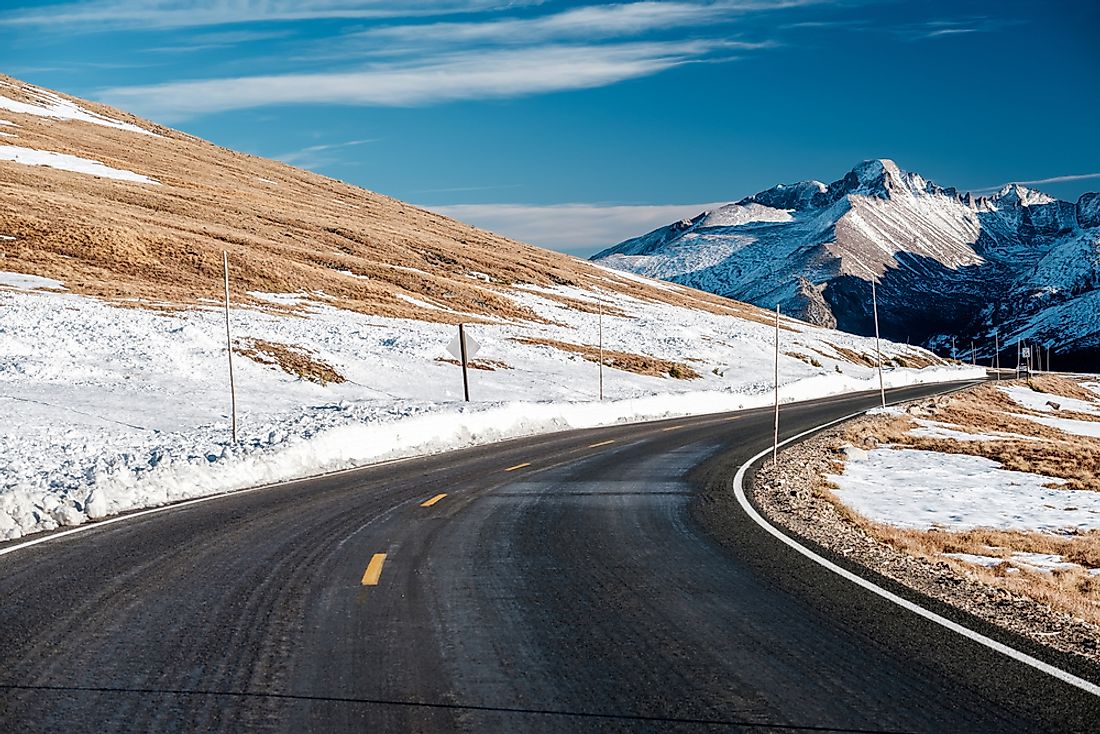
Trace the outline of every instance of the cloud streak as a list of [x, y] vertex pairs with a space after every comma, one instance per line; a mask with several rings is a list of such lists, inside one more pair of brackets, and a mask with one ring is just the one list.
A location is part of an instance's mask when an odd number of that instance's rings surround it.
[[668, 224], [725, 205], [721, 203], [663, 205], [612, 205], [573, 203], [553, 205], [497, 204], [472, 204], [425, 207], [442, 214], [523, 241], [584, 257], [624, 240]]
[[595, 87], [653, 74], [699, 59], [717, 47], [712, 41], [626, 43], [606, 46], [554, 46], [455, 53], [420, 62], [380, 64], [355, 71], [242, 77], [103, 89], [96, 96], [103, 101], [159, 120], [174, 121], [208, 113], [276, 105], [315, 104], [407, 107], [474, 99], [499, 98]]
[[426, 37], [433, 43], [485, 43], [520, 45], [540, 42], [621, 37], [721, 20], [746, 11], [745, 3], [727, 2], [702, 3], [694, 2], [653, 2], [646, 1], [623, 4], [584, 6], [550, 15], [524, 19], [512, 18], [485, 22], [441, 23], [387, 26], [372, 29], [348, 36], [368, 40], [422, 43]]
[[285, 163], [298, 166], [302, 168], [313, 169], [325, 165], [329, 165], [338, 161], [331, 153], [341, 149], [377, 142], [377, 139], [361, 139], [339, 143], [319, 144], [305, 147], [298, 150], [273, 156], [272, 157]]
[[981, 194], [994, 192], [998, 191], [1007, 185], [1017, 184], [1027, 186], [1067, 183], [1087, 180], [1100, 179], [1100, 172], [1095, 173], [1071, 174], [1031, 180], [1023, 180], [1007, 182], [998, 185], [972, 190], [976, 193]]
[[88, 32], [109, 28], [165, 29], [212, 26], [251, 22], [278, 22], [333, 19], [383, 19], [479, 12], [519, 6], [541, 4], [543, 0], [198, 0], [86, 0], [35, 8], [17, 9], [0, 14], [0, 26], [55, 27], [64, 26], [67, 31], [77, 29]]

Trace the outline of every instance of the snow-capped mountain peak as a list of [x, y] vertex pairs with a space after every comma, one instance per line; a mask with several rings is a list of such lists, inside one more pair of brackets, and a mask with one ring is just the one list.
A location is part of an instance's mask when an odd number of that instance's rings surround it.
[[1027, 206], [1056, 203], [1058, 200], [1037, 190], [1030, 189], [1025, 186], [1013, 183], [1006, 185], [990, 198], [991, 200], [1001, 205]]
[[785, 312], [857, 333], [870, 334], [869, 281], [873, 279], [880, 285], [884, 334], [944, 349], [952, 336], [984, 343], [996, 328], [1006, 345], [1016, 338], [1038, 338], [1074, 353], [1100, 352], [1100, 336], [1092, 326], [1100, 312], [1100, 194], [1086, 194], [1072, 204], [1019, 184], [1009, 184], [988, 198], [940, 186], [883, 158], [863, 161], [831, 184], [813, 180], [775, 186], [711, 212], [624, 242], [597, 254], [593, 259], [613, 267], [670, 280], [773, 309], [778, 302]]

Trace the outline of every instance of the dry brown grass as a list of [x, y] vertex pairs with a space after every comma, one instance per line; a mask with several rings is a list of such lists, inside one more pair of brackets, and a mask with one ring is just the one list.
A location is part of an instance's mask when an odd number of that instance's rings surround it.
[[[661, 359], [646, 355], [603, 349], [603, 364], [609, 367], [644, 375], [682, 379], [696, 379], [701, 376], [695, 369], [683, 363]], [[518, 337], [513, 340], [522, 344], [547, 346], [579, 355], [589, 361], [598, 363], [600, 359], [600, 351], [597, 347], [575, 344], [549, 339]]]
[[343, 383], [347, 380], [334, 367], [301, 348], [259, 339], [240, 339], [234, 346], [234, 352], [261, 364], [275, 366], [287, 373], [302, 379], [323, 385]]
[[921, 412], [921, 416], [952, 425], [956, 430], [978, 434], [997, 432], [1017, 434], [1025, 438], [961, 442], [946, 438], [919, 437], [908, 434], [917, 425], [907, 418], [888, 416], [876, 422], [873, 430], [863, 427], [851, 428], [847, 439], [857, 445], [869, 447], [885, 442], [925, 450], [982, 456], [999, 462], [1011, 470], [1035, 473], [1065, 479], [1067, 488], [1100, 491], [1100, 439], [1074, 435], [1014, 415], [1038, 414], [1019, 405], [993, 385], [988, 384], [938, 400]]
[[1079, 384], [1073, 380], [1060, 375], [1046, 374], [1039, 373], [1031, 376], [1027, 383], [1033, 390], [1055, 396], [1063, 396], [1091, 402], [1095, 401], [1099, 398], [1095, 393]]
[[[829, 471], [839, 473], [843, 468], [842, 442], [868, 448], [886, 443], [926, 450], [982, 456], [999, 462], [1009, 469], [1038, 473], [1067, 480], [1065, 487], [1082, 491], [1100, 491], [1100, 439], [1071, 435], [1008, 414], [1032, 414], [989, 383], [955, 395], [938, 398], [910, 409], [911, 414], [954, 425], [953, 429], [974, 433], [997, 431], [1021, 434], [1029, 438], [992, 441], [957, 441], [949, 439], [913, 437], [908, 432], [917, 425], [909, 416], [886, 415], [855, 423], [840, 435]], [[983, 529], [955, 532], [941, 530], [917, 531], [876, 523], [852, 511], [832, 493], [823, 476], [814, 490], [831, 501], [843, 516], [872, 535], [909, 554], [943, 562], [986, 583], [1005, 588], [1100, 625], [1100, 577], [1089, 576], [1083, 568], [1042, 573], [1009, 559], [1016, 552], [1055, 554], [1086, 568], [1100, 568], [1100, 531], [1068, 535]], [[1064, 377], [1043, 376], [1044, 393], [1097, 401], [1097, 396]], [[947, 553], [966, 553], [1006, 559], [1001, 565], [989, 569], [943, 556]]]
[[[512, 369], [512, 367], [503, 361], [495, 360], [467, 360], [467, 368], [488, 371], [494, 371], [500, 369]], [[438, 357], [435, 361], [461, 367], [461, 363], [458, 359]]]
[[[339, 307], [365, 313], [452, 323], [482, 316], [538, 321], [535, 314], [512, 299], [516, 284], [565, 285], [629, 295], [643, 302], [661, 302], [764, 322], [770, 319], [766, 311], [691, 289], [648, 286], [565, 255], [519, 243], [390, 198], [278, 162], [234, 152], [105, 106], [70, 98], [88, 109], [153, 130], [161, 138], [75, 121], [59, 121], [5, 111], [2, 117], [15, 123], [4, 143], [80, 156], [158, 179], [160, 186], [140, 184], [0, 161], [0, 233], [17, 238], [0, 242], [0, 269], [56, 278], [74, 292], [114, 300], [137, 298], [146, 303], [191, 305], [220, 295], [222, 250], [230, 252], [234, 290], [257, 308], [272, 309], [271, 304], [245, 296], [248, 291], [302, 293]], [[0, 94], [34, 101], [36, 91], [18, 80], [0, 75]], [[400, 293], [447, 307], [451, 311], [423, 308], [399, 299]], [[572, 308], [591, 310], [593, 305], [561, 296]], [[489, 274], [490, 283], [469, 275], [474, 272]]]
[[877, 367], [878, 362], [875, 355], [868, 355], [850, 350], [846, 348], [835, 345], [831, 345], [834, 350], [839, 354], [842, 359], [858, 365], [869, 367]]

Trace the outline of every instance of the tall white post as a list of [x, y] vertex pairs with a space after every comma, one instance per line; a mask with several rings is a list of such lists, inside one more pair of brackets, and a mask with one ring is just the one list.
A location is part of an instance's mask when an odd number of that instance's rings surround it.
[[995, 378], [998, 382], [1000, 378], [999, 357], [999, 335], [996, 330], [994, 334], [995, 338], [995, 352], [993, 364], [995, 371]]
[[773, 463], [777, 463], [777, 458], [779, 427], [779, 366], [780, 344], [780, 329], [779, 325], [780, 315], [780, 307], [778, 303], [776, 307], [775, 326], [775, 350], [774, 373], [774, 423], [773, 446]]
[[237, 444], [237, 430], [235, 388], [232, 353], [232, 342], [230, 326], [230, 300], [228, 254], [223, 250], [223, 258], [225, 319], [227, 342], [227, 347], [231, 401], [231, 430], [233, 443]]
[[604, 396], [603, 383], [603, 376], [604, 358], [603, 349], [602, 326], [602, 312], [603, 314], [602, 299], [599, 302], [598, 328], [599, 354], [599, 398], [602, 402]]
[[886, 408], [883, 371], [883, 361], [880, 343], [879, 324], [877, 310], [877, 299], [875, 282], [872, 278], [871, 282], [874, 322], [876, 350], [878, 365], [878, 372], [880, 387], [881, 407]]

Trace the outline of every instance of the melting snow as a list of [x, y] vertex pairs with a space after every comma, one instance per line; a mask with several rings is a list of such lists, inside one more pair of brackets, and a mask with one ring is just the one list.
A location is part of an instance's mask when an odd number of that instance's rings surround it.
[[[81, 121], [103, 126], [159, 137], [154, 133], [138, 126], [95, 113], [48, 91], [27, 85], [20, 89], [37, 97], [37, 105], [13, 99], [0, 93], [0, 108], [13, 112], [57, 119]], [[10, 84], [0, 82], [0, 89], [7, 87], [12, 88]]]
[[981, 457], [911, 449], [880, 448], [871, 449], [864, 460], [848, 459], [842, 474], [827, 477], [838, 486], [834, 493], [852, 509], [873, 520], [896, 526], [924, 530], [937, 527], [955, 531], [984, 527], [989, 528], [1057, 532], [1100, 529], [1100, 492], [1054, 488], [1047, 486], [1064, 484], [1064, 480], [1036, 474], [1002, 469], [1000, 463]]
[[1008, 395], [1021, 406], [1034, 410], [1053, 414], [1056, 410], [1049, 403], [1054, 403], [1059, 406], [1058, 410], [1100, 415], [1100, 405], [1094, 402], [1039, 392], [1026, 387], [1014, 386], [1010, 387], [998, 387], [1001, 391]]
[[[7, 288], [19, 290], [57, 289], [64, 290], [66, 286], [61, 282], [53, 279], [27, 274], [0, 271], [0, 288]], [[7, 237], [0, 237], [0, 239], [16, 239]]]
[[1016, 414], [1012, 414], [1016, 417], [1057, 429], [1069, 434], [1090, 437], [1100, 437], [1100, 422], [1087, 421], [1050, 417]]
[[[234, 338], [258, 339], [307, 348], [348, 378], [345, 384], [321, 386], [246, 359], [235, 361], [241, 441], [233, 446], [228, 440], [228, 400], [223, 313], [208, 307], [170, 313], [118, 307], [71, 294], [0, 290], [0, 456], [0, 540], [133, 509], [402, 456], [427, 453], [549, 431], [755, 407], [772, 401], [772, 329], [764, 324], [607, 294], [629, 317], [603, 316], [605, 345], [669, 359], [699, 358], [700, 380], [681, 381], [605, 369], [606, 401], [595, 401], [597, 366], [562, 351], [519, 344], [515, 336], [555, 338], [574, 343], [593, 343], [599, 318], [528, 291], [516, 298], [547, 321], [540, 324], [502, 322], [471, 327], [485, 357], [505, 362], [512, 368], [471, 375], [472, 404], [463, 403], [460, 370], [437, 360], [454, 337], [455, 326], [352, 313], [324, 305], [308, 294], [253, 294], [276, 303], [308, 305], [295, 318], [249, 308], [231, 311]], [[779, 367], [784, 402], [878, 386], [874, 370], [842, 362], [838, 374], [829, 358], [823, 370], [784, 356]], [[856, 350], [867, 349], [870, 340], [792, 322], [795, 331], [782, 334], [794, 349], [823, 349], [834, 343]], [[898, 370], [887, 375], [890, 386], [973, 377], [972, 369]], [[905, 353], [904, 345], [883, 344], [888, 354]], [[559, 287], [554, 293], [575, 298], [582, 291]], [[721, 333], [721, 342], [699, 336]]]
[[139, 183], [160, 184], [157, 180], [126, 170], [109, 167], [98, 161], [56, 152], [38, 150], [14, 146], [0, 145], [0, 161], [7, 161], [34, 166], [44, 166], [56, 169]]

